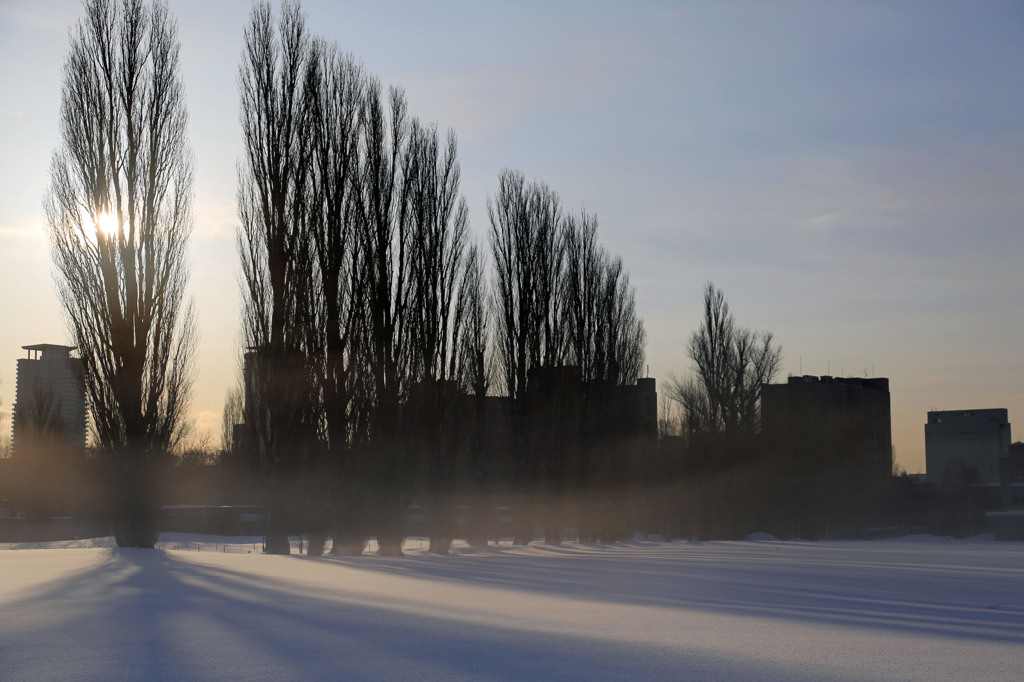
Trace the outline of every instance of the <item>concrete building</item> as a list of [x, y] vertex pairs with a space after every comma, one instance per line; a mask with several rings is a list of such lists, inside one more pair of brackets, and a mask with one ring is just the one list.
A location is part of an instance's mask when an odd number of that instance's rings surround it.
[[763, 431], [771, 442], [783, 452], [789, 451], [803, 460], [802, 465], [812, 470], [827, 469], [840, 469], [857, 474], [857, 478], [879, 481], [892, 475], [891, 407], [888, 378], [794, 376], [784, 384], [769, 384], [762, 387], [761, 407]]
[[934, 411], [928, 413], [925, 428], [926, 460], [926, 471], [929, 482], [938, 483], [955, 479], [975, 479], [961, 481], [995, 485], [1000, 483], [1000, 459], [1007, 457], [1011, 439], [1011, 429], [1006, 409], [976, 409], [972, 410]]
[[639, 378], [636, 384], [617, 387], [615, 399], [617, 403], [616, 407], [622, 414], [624, 433], [632, 437], [642, 437], [653, 440], [658, 437], [657, 392], [654, 378]]
[[1011, 484], [1024, 484], [1024, 442], [1018, 441], [1010, 445], [1008, 449], [1007, 474]]
[[13, 408], [12, 447], [14, 457], [31, 445], [33, 439], [43, 436], [51, 440], [56, 438], [66, 447], [81, 450], [86, 446], [87, 413], [84, 389], [80, 380], [81, 360], [70, 355], [74, 347], [51, 344], [36, 344], [22, 347], [28, 351], [28, 356], [17, 360], [16, 394]]

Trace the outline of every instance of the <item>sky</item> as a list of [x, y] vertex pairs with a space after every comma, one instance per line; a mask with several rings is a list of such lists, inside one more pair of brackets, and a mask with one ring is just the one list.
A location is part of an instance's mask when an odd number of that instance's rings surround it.
[[[412, 114], [458, 133], [463, 192], [476, 239], [486, 242], [486, 205], [502, 168], [517, 169], [557, 190], [567, 210], [597, 213], [601, 241], [629, 270], [648, 333], [648, 364], [662, 394], [669, 375], [689, 372], [686, 342], [701, 321], [702, 288], [709, 280], [724, 291], [739, 325], [773, 332], [785, 355], [781, 375], [888, 376], [896, 463], [910, 473], [925, 471], [924, 426], [928, 410], [1003, 407], [1024, 430], [1024, 272], [1019, 263], [1024, 248], [1024, 4], [1017, 2], [633, 2], [306, 2], [302, 5], [313, 31], [353, 54], [385, 83], [403, 86]], [[0, 0], [0, 409], [9, 410], [14, 394], [16, 360], [25, 344], [68, 342], [53, 286], [42, 206], [58, 132], [61, 72], [71, 26], [84, 14], [77, 0]], [[236, 382], [240, 332], [239, 268], [234, 248], [236, 167], [241, 155], [237, 84], [242, 35], [252, 4], [246, 0], [169, 0], [177, 19], [196, 170], [191, 288], [201, 335], [192, 412], [198, 430], [219, 434], [224, 394]]]

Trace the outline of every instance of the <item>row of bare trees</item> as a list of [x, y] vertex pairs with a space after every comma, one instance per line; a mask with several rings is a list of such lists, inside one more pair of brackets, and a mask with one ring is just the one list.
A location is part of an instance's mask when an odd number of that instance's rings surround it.
[[[622, 264], [599, 248], [593, 215], [566, 216], [553, 190], [506, 171], [490, 207], [493, 277], [482, 247], [472, 243], [460, 183], [456, 138], [410, 116], [401, 89], [384, 87], [354, 59], [311, 33], [298, 6], [286, 2], [276, 20], [269, 4], [256, 4], [246, 31], [239, 79], [244, 152], [239, 169], [239, 251], [243, 276], [244, 391], [232, 401], [246, 428], [225, 430], [237, 449], [253, 452], [268, 485], [268, 551], [285, 552], [296, 524], [314, 539], [331, 534], [336, 546], [359, 550], [371, 529], [385, 552], [398, 551], [402, 517], [413, 494], [425, 496], [435, 519], [450, 519], [449, 503], [461, 480], [514, 479], [519, 490], [560, 477], [527, 446], [526, 390], [532, 373], [548, 368], [578, 366], [582, 385], [634, 382], [643, 364], [644, 332]], [[61, 142], [54, 154], [45, 208], [58, 291], [81, 360], [84, 387], [94, 418], [94, 440], [117, 482], [112, 524], [119, 545], [152, 547], [157, 533], [156, 481], [183, 435], [197, 334], [186, 297], [188, 241], [192, 225], [193, 172], [175, 23], [163, 1], [87, 0], [84, 19], [71, 33], [62, 89]], [[485, 436], [489, 397], [500, 385], [513, 405], [506, 466], [495, 465]], [[441, 552], [450, 538], [442, 522], [436, 533]]]
[[[285, 2], [277, 19], [268, 3], [257, 3], [246, 30], [239, 78], [244, 152], [238, 171], [238, 249], [243, 277], [244, 390], [231, 396], [223, 442], [249, 454], [267, 484], [267, 551], [288, 552], [288, 534], [303, 531], [316, 551], [330, 534], [336, 548], [361, 553], [367, 535], [377, 535], [383, 553], [398, 553], [408, 506], [417, 497], [431, 520], [432, 550], [446, 552], [454, 531], [453, 501], [468, 492], [501, 491], [520, 509], [522, 541], [542, 522], [546, 538], [557, 541], [570, 516], [566, 501], [611, 515], [609, 504], [631, 481], [621, 390], [641, 377], [646, 337], [626, 270], [598, 242], [596, 216], [565, 211], [555, 190], [516, 171], [503, 171], [488, 206], [490, 259], [471, 238], [454, 136], [411, 116], [401, 89], [386, 88], [351, 56], [310, 33], [298, 5]], [[112, 480], [111, 520], [119, 545], [152, 547], [158, 532], [158, 480], [183, 436], [197, 332], [185, 293], [192, 215], [193, 173], [176, 25], [163, 1], [85, 0], [85, 18], [72, 31], [63, 73], [60, 130], [45, 206], [58, 294], [79, 356], [103, 477]], [[717, 518], [741, 507], [741, 474], [758, 487], [754, 458], [761, 387], [775, 377], [783, 357], [771, 334], [737, 326], [722, 291], [706, 285], [703, 323], [689, 341], [692, 375], [669, 386], [681, 410], [690, 478], [721, 477], [723, 495], [692, 489], [684, 495], [695, 507], [718, 505]], [[47, 468], [67, 471], [50, 404], [20, 405], [22, 415], [36, 411], [35, 432], [22, 431], [20, 447], [41, 455], [24, 463], [26, 478], [44, 478]], [[585, 523], [575, 516], [582, 538], [615, 535], [606, 521]], [[57, 504], [40, 496], [32, 515], [54, 514]]]
[[[240, 83], [245, 159], [240, 168], [239, 241], [244, 281], [248, 445], [258, 451], [272, 488], [268, 551], [287, 552], [287, 527], [298, 516], [311, 535], [345, 535], [360, 550], [369, 499], [376, 507], [382, 551], [397, 551], [399, 512], [408, 502], [406, 461], [408, 427], [400, 423], [404, 401], [414, 383], [430, 386], [437, 409], [445, 410], [449, 392], [439, 387], [464, 378], [469, 362], [463, 337], [483, 289], [473, 286], [478, 261], [468, 246], [467, 208], [458, 193], [459, 179], [455, 137], [409, 116], [404, 96], [396, 87], [386, 90], [350, 56], [310, 34], [298, 6], [286, 3], [277, 22], [268, 4], [255, 6], [246, 33]], [[334, 497], [349, 528], [338, 529], [322, 508], [287, 509], [297, 495], [317, 508]], [[440, 434], [432, 434], [427, 447], [439, 448]]]
[[[495, 363], [513, 407], [516, 479], [525, 485], [530, 453], [523, 447], [525, 391], [532, 370], [572, 364], [580, 367], [584, 381], [620, 384], [636, 381], [643, 364], [645, 335], [621, 261], [609, 257], [597, 243], [595, 217], [564, 215], [556, 193], [516, 172], [504, 171], [489, 209], [494, 291], [489, 287], [484, 254], [470, 239], [467, 205], [460, 195], [456, 138], [410, 115], [401, 90], [384, 87], [349, 55], [310, 33], [299, 7], [285, 3], [276, 22], [270, 5], [256, 5], [246, 32], [240, 82], [245, 158], [240, 167], [238, 243], [244, 277], [245, 411], [247, 442], [269, 478], [271, 518], [267, 551], [288, 552], [287, 535], [299, 525], [319, 546], [321, 536], [332, 535], [336, 546], [359, 552], [371, 525], [384, 553], [398, 552], [403, 516], [414, 494], [424, 496], [436, 520], [437, 550], [445, 552], [451, 536], [444, 528], [459, 477], [480, 481], [487, 473], [483, 426]], [[467, 462], [455, 454], [471, 441]], [[474, 395], [473, 408], [466, 410], [464, 395]]]
[[[500, 174], [497, 195], [488, 205], [494, 273], [493, 307], [496, 355], [502, 389], [511, 400], [513, 478], [518, 506], [545, 508], [545, 537], [557, 540], [561, 533], [558, 509], [568, 490], [583, 496], [607, 494], [623, 477], [613, 483], [609, 463], [597, 455], [598, 447], [622, 430], [609, 413], [615, 388], [635, 383], [642, 373], [647, 332], [636, 314], [634, 292], [620, 260], [611, 258], [597, 241], [597, 217], [582, 211], [578, 216], [564, 213], [557, 194], [543, 183], [528, 182], [521, 172], [507, 171]], [[578, 375], [551, 372], [565, 365], [577, 369]], [[579, 433], [569, 433], [563, 425], [579, 422]], [[525, 540], [531, 529], [523, 527], [517, 535]]]
[[568, 364], [580, 367], [585, 382], [633, 383], [643, 370], [646, 334], [641, 320], [636, 315], [634, 293], [620, 258], [612, 259], [597, 241], [597, 219], [591, 214], [565, 215], [557, 194], [543, 183], [528, 182], [521, 172], [505, 171], [500, 175], [497, 196], [489, 202], [490, 240], [495, 272], [494, 281], [498, 354], [504, 390], [512, 398], [523, 398], [531, 369]]

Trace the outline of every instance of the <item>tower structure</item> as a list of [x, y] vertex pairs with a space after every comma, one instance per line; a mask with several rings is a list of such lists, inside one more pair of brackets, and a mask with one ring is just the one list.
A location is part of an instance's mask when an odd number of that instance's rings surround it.
[[81, 379], [81, 359], [70, 356], [75, 347], [52, 344], [36, 344], [22, 347], [29, 352], [27, 357], [18, 359], [15, 401], [13, 409], [12, 438], [12, 450], [15, 457], [25, 453], [41, 438], [71, 450], [84, 450], [86, 443], [86, 427], [87, 417], [85, 395]]

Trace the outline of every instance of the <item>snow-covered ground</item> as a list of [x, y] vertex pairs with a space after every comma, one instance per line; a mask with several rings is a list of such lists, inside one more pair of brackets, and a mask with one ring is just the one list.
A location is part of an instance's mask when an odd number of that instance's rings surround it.
[[753, 542], [664, 543], [637, 541], [610, 546], [459, 547], [448, 558], [427, 554], [424, 543], [406, 542], [406, 558], [278, 556], [261, 555], [259, 539], [164, 534], [159, 551], [74, 546], [30, 548], [8, 545], [0, 554], [0, 680], [328, 680], [341, 679], [532, 680], [537, 679], [1024, 680], [1024, 543], [955, 541], [927, 537], [867, 542]]

